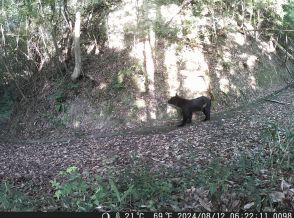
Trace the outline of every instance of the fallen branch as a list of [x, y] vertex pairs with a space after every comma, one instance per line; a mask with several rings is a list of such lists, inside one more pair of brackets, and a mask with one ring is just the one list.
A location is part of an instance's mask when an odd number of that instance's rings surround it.
[[290, 103], [279, 102], [279, 101], [268, 99], [262, 99], [269, 102], [280, 104], [285, 105], [287, 104], [288, 106]]
[[284, 52], [287, 56], [288, 57], [293, 60], [294, 60], [293, 54], [292, 56], [282, 45], [280, 45], [274, 38], [273, 41], [276, 45], [277, 46]]
[[263, 29], [252, 29], [248, 30], [248, 29], [244, 31], [250, 32], [251, 31], [261, 32], [262, 31], [273, 31], [288, 32], [294, 32], [294, 30], [292, 29], [270, 29], [267, 28]]

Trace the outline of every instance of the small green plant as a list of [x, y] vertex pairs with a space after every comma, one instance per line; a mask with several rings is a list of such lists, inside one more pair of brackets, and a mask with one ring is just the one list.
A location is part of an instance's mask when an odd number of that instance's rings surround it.
[[254, 208], [258, 211], [262, 210], [261, 209], [262, 202], [263, 198], [262, 196], [266, 196], [266, 189], [262, 188], [260, 179], [256, 176], [252, 175], [244, 175], [242, 179], [243, 179], [242, 184], [238, 189], [239, 193], [246, 193], [246, 197], [245, 197], [244, 201], [249, 202], [254, 202]]
[[119, 191], [119, 188], [112, 179], [109, 179], [109, 182], [111, 190], [112, 195], [114, 198], [116, 203], [114, 209], [118, 209], [122, 207], [127, 201], [126, 201], [127, 199], [132, 193], [134, 185], [132, 183], [130, 186], [130, 183], [127, 187], [126, 191]]
[[0, 97], [0, 120], [2, 119], [9, 118], [12, 112], [13, 106], [15, 101], [14, 98], [9, 92], [5, 90], [3, 95], [1, 96]]
[[134, 64], [121, 70], [114, 75], [110, 83], [107, 88], [108, 92], [113, 91], [113, 92], [117, 92], [121, 90], [126, 89], [127, 86], [129, 81], [131, 81], [132, 76], [135, 74], [143, 74], [143, 69], [141, 65], [139, 64]]
[[266, 162], [265, 153], [262, 147], [259, 147], [255, 152], [241, 151], [239, 156], [238, 154], [238, 160], [235, 160], [234, 165], [238, 167], [234, 169], [241, 175], [255, 174], [257, 175], [260, 171], [266, 167]]
[[[259, 173], [263, 170], [267, 168], [267, 162], [265, 157], [264, 150], [261, 148], [256, 151], [257, 152], [242, 151], [236, 160], [231, 163], [232, 178], [238, 185], [233, 189], [242, 196], [245, 202], [254, 202], [254, 207], [257, 211], [261, 210], [262, 203], [267, 197], [272, 184], [263, 185], [268, 181], [266, 180], [262, 180], [262, 175]], [[246, 194], [244, 197], [244, 192]]]
[[269, 157], [270, 165], [273, 169], [273, 167], [280, 169], [285, 170], [291, 169], [292, 171], [294, 168], [294, 163], [293, 165], [294, 157], [294, 136], [293, 125], [290, 121], [287, 126], [280, 126], [274, 123], [270, 123], [265, 135], [268, 147], [269, 153]]
[[227, 71], [231, 69], [232, 65], [233, 64], [229, 61], [223, 61], [222, 65], [225, 71], [226, 70]]
[[67, 96], [67, 90], [74, 90], [74, 91], [79, 88], [79, 85], [74, 83], [67, 83], [62, 80], [55, 85], [58, 87], [56, 91], [51, 95], [47, 98], [53, 100], [54, 100], [54, 113], [47, 113], [44, 115], [48, 120], [48, 122], [57, 127], [65, 127], [69, 120], [69, 115], [67, 111], [66, 103], [65, 103]]
[[62, 90], [57, 90], [54, 94], [49, 96], [49, 99], [53, 99], [55, 102], [54, 107], [56, 112], [64, 112], [66, 109], [64, 102], [66, 97], [66, 95], [64, 91]]
[[130, 183], [132, 184], [132, 192], [131, 199], [133, 204], [135, 208], [148, 211], [154, 211], [167, 209], [172, 208], [177, 208], [178, 204], [174, 198], [173, 194], [176, 190], [171, 181], [161, 177], [155, 173], [152, 173], [150, 169], [146, 166], [141, 166], [133, 166], [129, 169], [125, 169], [124, 177], [119, 178], [118, 181], [124, 186]]
[[64, 87], [64, 89], [69, 90], [73, 90], [74, 91], [79, 89], [80, 88], [80, 84], [79, 83], [67, 82], [63, 85]]
[[54, 108], [57, 113], [61, 113], [66, 112], [66, 106], [65, 102], [67, 97], [67, 93], [68, 91], [73, 92], [77, 92], [80, 87], [81, 86], [77, 83], [68, 82], [63, 80], [62, 80], [56, 84], [57, 88], [57, 89], [53, 94], [48, 97], [48, 99], [53, 99], [54, 101]]
[[154, 30], [154, 31], [159, 38], [167, 39], [173, 41], [178, 39], [178, 37], [177, 36], [180, 30], [180, 29], [175, 27], [171, 27], [163, 23], [161, 22], [163, 21], [158, 21], [155, 23]]
[[211, 194], [214, 195], [218, 195], [222, 192], [226, 192], [228, 189], [227, 182], [229, 178], [231, 175], [230, 166], [228, 165], [225, 166], [220, 159], [214, 159], [206, 168], [202, 170], [201, 175], [202, 179], [203, 179], [205, 184], [208, 188]]
[[68, 211], [90, 211], [97, 207], [103, 207], [110, 208], [115, 211], [119, 211], [120, 209], [124, 207], [128, 196], [131, 195], [133, 187], [132, 185], [128, 185], [125, 191], [121, 190], [121, 187], [116, 185], [116, 184], [111, 178], [107, 181], [103, 180], [99, 177], [94, 177], [83, 178], [79, 172], [77, 167], [70, 167], [65, 171], [60, 174], [65, 177], [66, 181], [62, 183], [52, 179], [51, 184], [55, 191], [54, 197], [56, 198], [63, 210]]
[[90, 196], [87, 193], [88, 187], [89, 189], [88, 184], [84, 181], [81, 175], [76, 167], [69, 167], [66, 171], [61, 173], [61, 175], [65, 176], [67, 178], [67, 182], [61, 183], [55, 180], [51, 181], [51, 184], [55, 191], [54, 197], [59, 201], [60, 201], [62, 206], [65, 210], [72, 211], [87, 211], [91, 208], [93, 208], [93, 205], [89, 199]]
[[21, 192], [17, 191], [11, 184], [6, 181], [5, 181], [0, 184], [0, 211], [7, 211], [5, 212], [14, 211], [14, 212], [21, 211], [32, 211], [33, 209], [31, 202], [31, 200]]
[[56, 127], [65, 127], [69, 121], [70, 118], [68, 113], [66, 112], [62, 113], [64, 114], [60, 114], [58, 115], [54, 114], [47, 112], [49, 113], [45, 113], [43, 116], [47, 119], [50, 124]]
[[125, 77], [131, 76], [133, 72], [132, 72], [131, 68], [125, 68], [127, 69], [120, 70], [114, 77], [108, 87], [108, 91], [118, 91], [122, 90], [126, 88], [125, 83]]

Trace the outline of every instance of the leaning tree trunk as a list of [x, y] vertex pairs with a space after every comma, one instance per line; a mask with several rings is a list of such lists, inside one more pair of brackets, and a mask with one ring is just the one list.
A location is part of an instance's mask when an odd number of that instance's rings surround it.
[[73, 72], [71, 76], [72, 81], [76, 81], [80, 75], [81, 73], [81, 57], [80, 40], [80, 23], [81, 17], [79, 9], [79, 7], [77, 6], [75, 24], [73, 38], [74, 36], [74, 44], [75, 62], [75, 67]]

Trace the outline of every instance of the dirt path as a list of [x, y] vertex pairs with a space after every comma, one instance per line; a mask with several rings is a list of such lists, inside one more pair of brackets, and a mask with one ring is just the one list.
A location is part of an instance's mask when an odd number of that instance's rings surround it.
[[111, 134], [102, 136], [98, 133], [76, 138], [66, 138], [54, 141], [34, 140], [23, 142], [4, 142], [0, 138], [0, 179], [7, 179], [19, 182], [31, 182], [39, 186], [48, 186], [48, 182], [60, 172], [70, 166], [76, 166], [84, 171], [88, 171], [92, 173], [107, 174], [109, 170], [119, 170], [124, 168], [136, 159], [137, 163], [147, 163], [155, 169], [162, 166], [178, 171], [191, 164], [206, 164], [216, 157], [223, 157], [229, 159], [238, 154], [241, 149], [256, 149], [262, 142], [261, 132], [270, 122], [281, 123], [287, 123], [289, 119], [293, 119], [294, 109], [294, 88], [288, 88], [269, 99], [281, 102], [260, 101], [230, 112], [215, 114], [210, 122], [194, 122], [190, 125], [183, 128], [177, 128], [173, 126], [153, 128], [148, 128], [141, 130], [130, 131], [125, 134]]

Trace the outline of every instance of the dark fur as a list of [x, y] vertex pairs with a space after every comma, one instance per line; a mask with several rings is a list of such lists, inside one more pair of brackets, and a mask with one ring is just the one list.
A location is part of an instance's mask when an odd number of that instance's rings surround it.
[[168, 103], [177, 107], [181, 109], [183, 117], [182, 123], [179, 125], [177, 126], [183, 126], [187, 123], [191, 123], [192, 119], [192, 113], [195, 111], [201, 111], [205, 114], [205, 118], [204, 121], [210, 120], [211, 100], [208, 98], [204, 96], [203, 96], [193, 99], [190, 100], [179, 97], [176, 93], [176, 96], [172, 97], [168, 100]]

